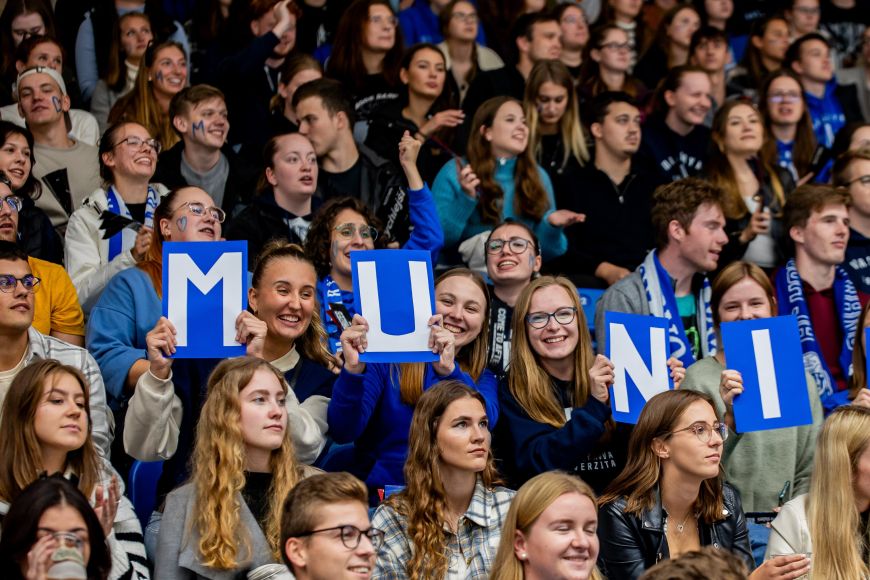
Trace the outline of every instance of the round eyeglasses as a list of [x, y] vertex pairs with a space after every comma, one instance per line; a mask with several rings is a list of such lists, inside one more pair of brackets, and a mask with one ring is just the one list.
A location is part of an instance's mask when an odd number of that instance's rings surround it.
[[9, 293], [14, 291], [19, 281], [26, 292], [32, 294], [38, 290], [41, 279], [31, 274], [28, 274], [19, 278], [9, 274], [0, 275], [0, 292]]
[[219, 223], [224, 223], [227, 214], [220, 208], [214, 206], [208, 207], [199, 202], [185, 202], [173, 211], [173, 214], [181, 209], [186, 207], [190, 214], [201, 217], [206, 215], [207, 211], [213, 219]]
[[563, 307], [552, 313], [536, 312], [527, 314], [525, 318], [527, 323], [534, 328], [540, 329], [546, 327], [549, 323], [550, 318], [554, 318], [558, 324], [565, 325], [570, 324], [574, 319], [576, 315], [576, 308], [572, 307]]
[[519, 254], [525, 251], [530, 246], [532, 242], [526, 239], [517, 237], [513, 237], [508, 240], [498, 239], [491, 239], [486, 243], [486, 248], [487, 253], [495, 255], [500, 253], [506, 244], [513, 254]]
[[370, 541], [375, 551], [379, 549], [383, 543], [385, 535], [383, 531], [373, 528], [366, 530], [362, 530], [353, 525], [345, 525], [315, 530], [297, 535], [296, 537], [304, 537], [319, 533], [327, 532], [336, 530], [340, 530], [340, 537], [343, 544], [347, 549], [352, 550], [356, 549], [360, 544], [362, 536], [365, 535]]
[[351, 223], [343, 223], [333, 228], [334, 230], [342, 240], [348, 241], [352, 239], [357, 232], [364, 241], [368, 240], [375, 241], [380, 233], [373, 227], [366, 225], [359, 225]]
[[158, 140], [151, 138], [146, 139], [136, 136], [130, 136], [115, 143], [115, 148], [125, 143], [131, 150], [139, 151], [144, 145], [150, 147], [158, 155], [162, 150], [162, 144]]
[[703, 443], [709, 443], [714, 431], [718, 434], [723, 442], [728, 439], [728, 427], [723, 423], [715, 422], [712, 426], [706, 423], [699, 422], [691, 425], [685, 428], [672, 431], [666, 434], [669, 436], [681, 432], [688, 431], [692, 433]]
[[0, 197], [0, 209], [5, 204], [13, 211], [17, 213], [21, 211], [23, 207], [23, 201], [20, 197], [12, 195], [13, 196]]

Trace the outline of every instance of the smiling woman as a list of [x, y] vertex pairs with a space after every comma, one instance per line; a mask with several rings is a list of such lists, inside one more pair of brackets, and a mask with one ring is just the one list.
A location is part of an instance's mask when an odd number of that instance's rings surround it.
[[[85, 312], [89, 312], [112, 276], [144, 259], [151, 241], [154, 228], [154, 211], [162, 197], [168, 192], [162, 185], [149, 183], [154, 174], [161, 146], [141, 124], [130, 122], [120, 122], [107, 129], [99, 145], [101, 175], [104, 185], [85, 200], [84, 205], [73, 213], [68, 224], [65, 250], [67, 268]], [[110, 228], [105, 212], [129, 219], [134, 227]]]

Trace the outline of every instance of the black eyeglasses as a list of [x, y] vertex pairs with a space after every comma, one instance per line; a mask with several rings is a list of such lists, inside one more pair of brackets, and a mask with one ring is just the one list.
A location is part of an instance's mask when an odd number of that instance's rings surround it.
[[571, 323], [574, 319], [576, 315], [576, 308], [572, 307], [563, 307], [552, 313], [540, 312], [535, 312], [527, 314], [525, 318], [527, 323], [534, 328], [541, 329], [548, 325], [550, 318], [554, 318], [559, 325], [566, 325]]
[[866, 174], [868, 175], [863, 175], [851, 180], [847, 184], [849, 186], [856, 182], [860, 182], [862, 186], [870, 186], [870, 174]]
[[2, 274], [0, 277], [0, 292], [9, 293], [14, 291], [19, 281], [23, 288], [30, 294], [34, 293], [38, 289], [41, 279], [31, 274], [28, 274], [20, 278], [18, 278], [10, 274]]
[[682, 429], [675, 430], [667, 433], [667, 436], [686, 431], [690, 431], [703, 443], [709, 443], [714, 432], [718, 433], [723, 443], [728, 437], [728, 431], [727, 427], [724, 423], [716, 422], [711, 426], [708, 424], [699, 422]]
[[159, 154], [162, 149], [162, 144], [157, 140], [152, 138], [144, 139], [137, 136], [130, 136], [117, 142], [114, 147], [116, 147], [126, 143], [128, 147], [136, 151], [141, 150], [142, 146], [146, 145], [154, 150], [155, 154]]
[[362, 536], [365, 535], [370, 541], [374, 549], [377, 551], [383, 543], [385, 535], [383, 531], [373, 528], [366, 530], [362, 530], [353, 525], [344, 525], [315, 530], [297, 535], [296, 537], [305, 537], [319, 533], [340, 530], [340, 537], [343, 544], [348, 550], [354, 550], [359, 546]]
[[525, 251], [532, 242], [523, 238], [513, 237], [508, 240], [498, 239], [491, 239], [487, 242], [486, 249], [487, 253], [492, 254], [499, 254], [503, 249], [506, 244], [514, 254], [519, 254]]

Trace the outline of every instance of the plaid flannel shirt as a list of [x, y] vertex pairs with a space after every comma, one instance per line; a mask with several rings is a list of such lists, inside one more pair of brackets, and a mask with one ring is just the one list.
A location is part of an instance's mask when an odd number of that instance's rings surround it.
[[[487, 580], [498, 549], [502, 525], [515, 492], [501, 487], [486, 489], [479, 477], [469, 507], [458, 523], [458, 534], [445, 529], [448, 539], [448, 550], [450, 561], [447, 579]], [[412, 546], [407, 533], [407, 520], [388, 505], [381, 505], [374, 514], [372, 526], [386, 533], [384, 543], [379, 552], [373, 579], [382, 580], [408, 580], [407, 566], [412, 554]], [[467, 566], [459, 566], [461, 557]]]

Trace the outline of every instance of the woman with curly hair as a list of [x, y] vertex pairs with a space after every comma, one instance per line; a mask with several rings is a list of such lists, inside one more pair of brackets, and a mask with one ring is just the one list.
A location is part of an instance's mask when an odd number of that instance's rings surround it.
[[521, 103], [510, 97], [502, 96], [489, 99], [477, 109], [471, 126], [467, 149], [467, 165], [453, 159], [445, 165], [438, 174], [432, 188], [445, 237], [445, 246], [452, 250], [460, 250], [459, 245], [471, 238], [477, 238], [481, 247], [489, 229], [509, 218], [521, 221], [533, 229], [541, 242], [541, 249], [545, 261], [563, 254], [567, 248], [567, 241], [561, 228], [583, 220], [582, 216], [568, 210], [556, 210], [552, 183], [545, 171], [535, 162], [533, 150], [529, 145], [529, 130]]
[[430, 363], [362, 363], [359, 355], [366, 350], [368, 323], [361, 315], [354, 316], [352, 324], [340, 335], [344, 364], [334, 387], [328, 411], [329, 434], [337, 443], [354, 443], [352, 466], [347, 469], [367, 482], [372, 496], [386, 485], [404, 485], [402, 469], [408, 452], [408, 432], [414, 410], [424, 392], [440, 381], [450, 379], [458, 380], [481, 393], [485, 400], [489, 423], [495, 426], [498, 416], [495, 376], [487, 369], [489, 294], [482, 276], [470, 270], [458, 268], [444, 273], [435, 281], [435, 315], [429, 319], [430, 333], [429, 346], [439, 359]]
[[91, 432], [90, 386], [81, 371], [51, 359], [35, 361], [23, 369], [12, 382], [4, 400], [0, 417], [0, 519], [3, 523], [3, 536], [12, 532], [5, 518], [10, 507], [20, 498], [26, 487], [38, 479], [41, 474], [59, 474], [73, 482], [84, 496], [91, 499], [111, 556], [111, 572], [108, 579], [148, 579], [149, 575], [140, 523], [129, 500], [123, 496], [111, 464], [99, 457]]
[[155, 578], [167, 579], [198, 577], [210, 578], [225, 577], [219, 574], [244, 572], [260, 566], [281, 561], [280, 530], [281, 507], [286, 496], [299, 480], [312, 473], [311, 469], [299, 464], [295, 456], [286, 406], [289, 388], [281, 372], [265, 361], [255, 357], [241, 357], [222, 361], [210, 376], [207, 387], [208, 394], [197, 423], [190, 482], [168, 494], [157, 544]]
[[520, 488], [512, 502], [501, 535], [508, 540], [500, 543], [490, 580], [531, 580], [547, 578], [570, 578], [576, 580], [604, 580], [596, 566], [599, 549], [599, 540], [596, 533], [598, 517], [596, 496], [590, 486], [579, 478], [559, 471], [551, 471], [535, 476]]
[[484, 577], [491, 571], [504, 520], [515, 492], [500, 486], [491, 447], [486, 403], [481, 394], [458, 380], [446, 380], [434, 386], [420, 397], [410, 425], [408, 457], [404, 467], [406, 486], [404, 490], [392, 496], [375, 512], [371, 526], [385, 532], [385, 542], [378, 555], [374, 577], [442, 579]]
[[[355, 313], [350, 253], [357, 250], [370, 250], [384, 246], [384, 241], [378, 238], [381, 224], [370, 209], [357, 198], [333, 198], [319, 209], [309, 227], [305, 245], [306, 252], [315, 266], [318, 278], [317, 289], [321, 318], [327, 328], [329, 351], [335, 354], [341, 347], [340, 337], [343, 329], [349, 324]], [[438, 254], [444, 244], [444, 236], [432, 194], [417, 169], [417, 159], [422, 143], [405, 131], [399, 144], [399, 161], [407, 179], [410, 219], [412, 230], [404, 249], [425, 250], [431, 252], [433, 265], [437, 262]]]

